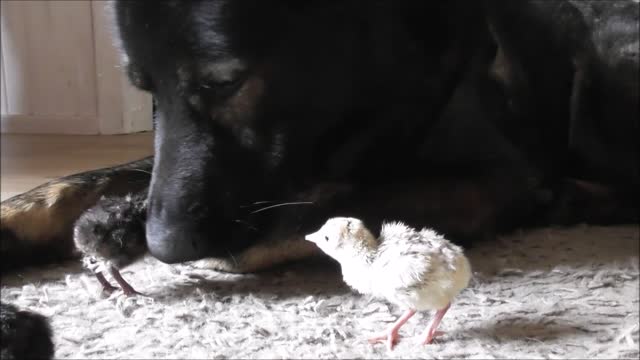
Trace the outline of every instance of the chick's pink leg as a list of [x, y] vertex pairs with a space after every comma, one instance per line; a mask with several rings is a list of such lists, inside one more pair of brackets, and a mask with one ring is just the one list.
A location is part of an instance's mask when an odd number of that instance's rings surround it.
[[394, 346], [398, 339], [398, 330], [415, 314], [416, 310], [410, 309], [405, 312], [383, 335], [376, 336], [369, 339], [369, 343], [386, 342], [389, 350], [392, 350]]
[[98, 280], [102, 286], [103, 287], [103, 291], [107, 293], [110, 293], [117, 289], [117, 288], [110, 284], [108, 281], [101, 272], [95, 272], [95, 275]]
[[423, 344], [431, 344], [434, 338], [445, 333], [437, 330], [437, 329], [442, 319], [446, 313], [450, 306], [450, 302], [447, 306], [442, 309], [438, 310], [427, 331], [423, 335], [424, 339]]
[[121, 275], [119, 271], [119, 270], [114, 267], [111, 267], [110, 272], [113, 277], [120, 286], [126, 296], [140, 295], [145, 296], [144, 294], [140, 293], [133, 288]]

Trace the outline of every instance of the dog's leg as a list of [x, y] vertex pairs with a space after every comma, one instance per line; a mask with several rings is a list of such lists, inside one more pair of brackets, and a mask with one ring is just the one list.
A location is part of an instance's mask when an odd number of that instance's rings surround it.
[[[334, 200], [347, 197], [351, 194], [352, 186], [344, 183], [319, 183], [307, 191], [299, 194], [295, 201], [312, 203], [319, 213], [311, 214], [291, 208], [280, 208], [289, 213], [282, 218], [286, 219], [277, 226], [278, 230], [273, 231], [272, 235], [237, 254], [225, 257], [207, 258], [194, 262], [196, 267], [234, 273], [244, 273], [255, 272], [289, 262], [316, 256], [324, 256], [317, 246], [308, 241], [304, 241], [305, 232], [301, 227], [307, 218], [315, 218], [318, 225], [332, 212]], [[316, 224], [311, 225], [307, 224], [307, 229], [313, 228]]]
[[194, 266], [200, 268], [233, 273], [248, 273], [255, 272], [270, 268], [281, 264], [299, 260], [315, 256], [322, 256], [322, 252], [312, 243], [303, 240], [303, 233], [296, 236], [276, 238], [261, 242], [246, 249], [239, 254], [223, 258], [207, 258], [193, 262]]
[[[517, 179], [506, 174], [495, 174], [491, 176], [446, 177], [389, 183], [384, 185], [375, 185], [365, 188], [347, 188], [331, 202], [319, 204], [314, 213], [299, 219], [305, 224], [294, 231], [298, 223], [295, 219], [300, 210], [293, 210], [286, 218], [292, 221], [285, 226], [289, 231], [275, 231], [269, 240], [257, 243], [241, 252], [228, 257], [203, 259], [194, 263], [197, 267], [233, 272], [252, 272], [262, 270], [289, 261], [323, 255], [313, 243], [303, 241], [304, 235], [317, 229], [327, 218], [335, 216], [353, 216], [362, 219], [373, 232], [378, 232], [383, 221], [402, 221], [414, 227], [429, 227], [445, 234], [453, 241], [465, 245], [493, 237], [496, 232], [521, 224], [544, 199], [540, 201], [534, 184], [525, 178]], [[287, 233], [291, 235], [278, 237], [278, 233]]]
[[382, 222], [400, 220], [414, 227], [428, 227], [445, 234], [452, 240], [463, 245], [469, 245], [480, 240], [489, 239], [500, 233], [523, 225], [532, 213], [548, 200], [539, 194], [537, 181], [505, 171], [504, 173], [433, 178], [379, 186], [363, 192], [354, 211], [346, 214], [362, 218], [373, 231], [378, 232]]
[[554, 198], [547, 211], [544, 218], [548, 224], [565, 225], [571, 225], [581, 223], [604, 225], [625, 224], [637, 224], [640, 219], [640, 207], [637, 200], [640, 195], [637, 187], [616, 187], [596, 182], [577, 179], [567, 178], [556, 189]]
[[23, 266], [60, 261], [74, 256], [72, 233], [74, 223], [81, 213], [93, 205], [102, 195], [121, 195], [132, 192], [136, 192], [148, 186], [150, 181], [153, 159], [150, 157], [119, 166], [80, 173], [51, 181], [22, 194], [17, 195], [2, 202], [0, 216], [0, 252], [2, 263], [2, 271]]

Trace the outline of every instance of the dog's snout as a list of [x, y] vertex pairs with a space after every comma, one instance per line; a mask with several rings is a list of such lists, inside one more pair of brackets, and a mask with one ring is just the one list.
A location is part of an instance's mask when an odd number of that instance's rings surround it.
[[148, 248], [150, 253], [156, 258], [161, 261], [169, 264], [195, 260], [202, 258], [206, 255], [206, 247], [203, 240], [198, 235], [179, 226], [167, 224], [156, 218], [151, 217], [147, 222], [146, 231]]

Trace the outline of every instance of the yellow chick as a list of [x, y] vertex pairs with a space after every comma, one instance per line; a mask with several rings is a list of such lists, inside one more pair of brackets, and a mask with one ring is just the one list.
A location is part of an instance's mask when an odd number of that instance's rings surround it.
[[471, 275], [471, 267], [461, 247], [454, 245], [433, 230], [425, 229], [418, 231], [399, 222], [384, 223], [377, 240], [359, 219], [342, 217], [337, 217], [328, 220], [317, 232], [307, 235], [305, 239], [314, 243], [324, 252], [340, 263], [344, 281], [352, 288], [361, 293], [385, 299], [398, 305], [407, 311], [384, 333], [368, 340], [372, 343], [385, 342], [391, 350], [398, 340], [398, 331], [417, 311], [436, 310], [436, 315], [422, 337], [422, 343], [427, 344], [443, 332], [436, 331], [451, 303], [452, 299], [468, 286]]

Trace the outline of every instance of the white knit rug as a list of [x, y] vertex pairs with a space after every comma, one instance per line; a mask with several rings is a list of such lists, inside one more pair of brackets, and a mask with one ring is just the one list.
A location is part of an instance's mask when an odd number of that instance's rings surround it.
[[370, 335], [387, 327], [402, 311], [384, 302], [352, 293], [341, 281], [337, 267], [332, 263], [321, 261], [293, 264], [265, 273], [250, 275], [233, 275], [201, 270], [188, 265], [169, 266], [148, 258], [126, 269], [123, 274], [136, 288], [152, 297], [125, 298], [117, 293], [108, 298], [101, 298], [97, 281], [74, 264], [26, 271], [3, 278], [1, 299], [48, 315], [55, 330], [56, 358], [368, 358], [639, 358], [639, 226], [609, 227], [580, 227], [570, 228], [542, 229], [527, 233], [517, 233], [493, 243], [487, 243], [468, 251], [476, 275], [470, 286], [460, 295], [444, 319], [440, 329], [448, 332], [433, 345], [418, 345], [418, 336], [428, 323], [430, 314], [416, 315], [401, 331], [402, 340], [392, 353], [381, 344], [370, 346], [365, 339]]

